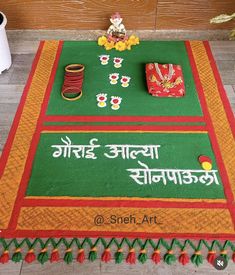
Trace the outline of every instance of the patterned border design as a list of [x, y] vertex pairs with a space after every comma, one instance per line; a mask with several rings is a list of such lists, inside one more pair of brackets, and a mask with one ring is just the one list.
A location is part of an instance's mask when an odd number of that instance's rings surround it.
[[[154, 234], [161, 233], [197, 233], [200, 231], [201, 234], [218, 234], [222, 232], [226, 234], [233, 233], [233, 224], [231, 220], [230, 214], [227, 209], [180, 208], [169, 208], [167, 207], [161, 208], [105, 207], [75, 207], [71, 206], [65, 207], [22, 207], [18, 221], [17, 230], [50, 230], [75, 231], [79, 229], [79, 231], [96, 232], [101, 236], [107, 232], [130, 232], [141, 233], [146, 232]], [[155, 217], [157, 222], [143, 222], [145, 217]], [[125, 217], [130, 222], [115, 222], [118, 217]]]
[[203, 89], [207, 105], [211, 118], [216, 137], [219, 145], [220, 150], [228, 176], [230, 183], [234, 183], [230, 186], [235, 197], [235, 172], [234, 166], [235, 162], [235, 142], [231, 128], [231, 126], [226, 115], [222, 99], [220, 95], [219, 87], [214, 75], [208, 55], [208, 50], [202, 42], [192, 41], [190, 44], [199, 75], [200, 79]]
[[33, 76], [30, 76], [30, 86], [27, 85], [24, 94], [27, 94], [23, 108], [11, 147], [0, 181], [1, 190], [0, 203], [0, 228], [2, 229], [8, 226], [13, 209], [22, 175], [24, 171], [25, 165], [29, 150], [36, 128], [41, 109], [41, 105], [43, 102], [46, 89], [49, 81], [57, 50], [59, 43], [58, 41], [49, 41], [41, 44], [34, 63], [35, 70]]

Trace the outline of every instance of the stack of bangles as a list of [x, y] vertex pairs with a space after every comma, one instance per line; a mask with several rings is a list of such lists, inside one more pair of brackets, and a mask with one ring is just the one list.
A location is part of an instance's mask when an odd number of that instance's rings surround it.
[[63, 99], [71, 101], [77, 100], [81, 98], [82, 94], [82, 87], [84, 76], [84, 65], [80, 64], [70, 64], [65, 67], [64, 81], [63, 86], [61, 92]]

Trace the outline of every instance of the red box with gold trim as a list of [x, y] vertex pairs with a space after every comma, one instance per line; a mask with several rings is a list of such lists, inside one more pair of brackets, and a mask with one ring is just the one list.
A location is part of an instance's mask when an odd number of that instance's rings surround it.
[[181, 97], [185, 95], [185, 90], [183, 76], [182, 69], [180, 65], [167, 64], [149, 63], [147, 64], [146, 65], [146, 77], [148, 89], [148, 91], [151, 95], [159, 97]]

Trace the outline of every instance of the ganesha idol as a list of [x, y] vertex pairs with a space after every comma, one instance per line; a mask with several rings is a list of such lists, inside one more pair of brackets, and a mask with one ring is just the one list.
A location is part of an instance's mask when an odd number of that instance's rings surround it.
[[125, 27], [122, 23], [122, 18], [118, 12], [117, 12], [111, 16], [110, 21], [113, 24], [108, 28], [107, 32], [108, 36], [108, 40], [109, 42], [112, 41], [115, 43], [119, 41], [126, 41], [128, 38], [127, 34], [126, 36], [126, 31]]

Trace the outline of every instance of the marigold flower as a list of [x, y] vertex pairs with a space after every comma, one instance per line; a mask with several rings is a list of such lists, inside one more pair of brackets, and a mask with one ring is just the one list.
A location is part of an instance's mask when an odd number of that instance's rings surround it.
[[107, 41], [107, 37], [103, 36], [102, 36], [98, 38], [98, 45], [101, 46], [105, 45], [105, 44]]
[[124, 42], [120, 41], [115, 44], [115, 49], [119, 51], [124, 51], [126, 48], [126, 44]]
[[108, 40], [104, 45], [104, 46], [106, 50], [110, 50], [114, 48], [115, 46], [114, 47], [114, 42], [112, 41], [108, 42]]
[[127, 50], [131, 50], [131, 47], [132, 45], [129, 41], [128, 39], [126, 42], [126, 48]]
[[133, 35], [131, 35], [128, 40], [128, 44], [132, 45], [136, 45], [139, 44], [139, 38], [137, 36]]

